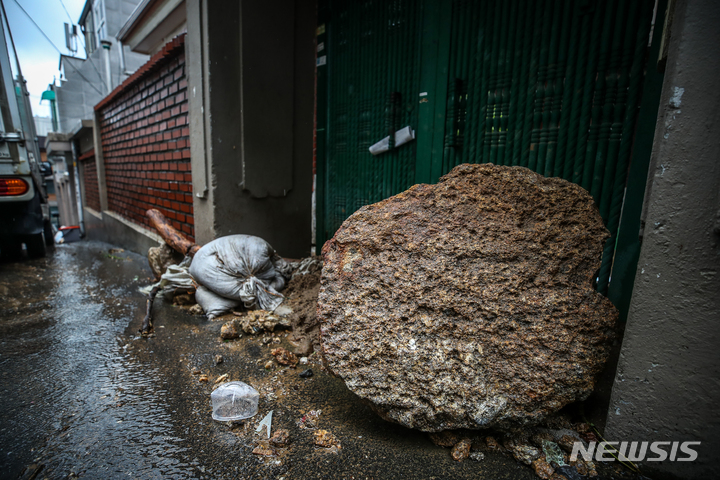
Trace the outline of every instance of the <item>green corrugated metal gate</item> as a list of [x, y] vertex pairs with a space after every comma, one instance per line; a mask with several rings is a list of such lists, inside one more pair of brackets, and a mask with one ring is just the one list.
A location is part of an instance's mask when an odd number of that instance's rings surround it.
[[[487, 163], [524, 166], [546, 176], [561, 177], [583, 186], [592, 194], [612, 235], [606, 248], [598, 284], [600, 292], [607, 292], [641, 96], [654, 2], [650, 0], [510, 0], [506, 1], [430, 0], [328, 0], [321, 2], [318, 37], [318, 245], [322, 245], [354, 210], [405, 190], [415, 183], [432, 183], [459, 163]], [[397, 129], [410, 125], [416, 132], [416, 140], [374, 157], [367, 148]]]

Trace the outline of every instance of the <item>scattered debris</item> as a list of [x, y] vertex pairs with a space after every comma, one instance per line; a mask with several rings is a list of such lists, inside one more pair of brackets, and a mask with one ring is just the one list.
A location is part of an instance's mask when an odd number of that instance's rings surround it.
[[269, 445], [268, 441], [260, 441], [257, 446], [253, 449], [252, 453], [256, 455], [267, 456], [276, 456], [276, 451]]
[[453, 446], [451, 453], [452, 458], [457, 461], [463, 461], [469, 457], [472, 443], [469, 438], [465, 438]]
[[156, 247], [151, 247], [148, 251], [148, 262], [153, 272], [155, 279], [159, 280], [161, 276], [167, 269], [171, 265], [179, 264], [183, 259], [183, 255], [175, 250], [166, 243], [163, 242], [162, 244]]
[[292, 353], [282, 347], [278, 347], [271, 350], [271, 354], [275, 357], [276, 361], [282, 365], [290, 366], [295, 367], [298, 363], [298, 358]]
[[494, 437], [490, 436], [489, 436], [487, 437], [486, 438], [486, 444], [488, 448], [490, 451], [499, 452], [503, 450], [503, 448], [497, 441]]
[[307, 365], [308, 363], [308, 358], [305, 356], [301, 356], [299, 360], [299, 364], [303, 365]]
[[563, 452], [556, 443], [550, 441], [544, 440], [543, 443], [542, 449], [545, 455], [546, 462], [551, 465], [556, 464], [554, 465], [562, 466], [566, 465]]
[[470, 453], [469, 458], [474, 461], [479, 461], [477, 462], [484, 460], [485, 456], [482, 452], [476, 451]]
[[226, 373], [218, 377], [214, 382], [214, 384], [217, 384], [226, 381], [229, 377], [230, 376]]
[[268, 438], [270, 438], [273, 410], [271, 410], [262, 420], [257, 426], [255, 431], [262, 434], [264, 428]]
[[221, 330], [221, 335], [220, 333], [221, 338], [225, 340], [239, 338], [240, 335], [233, 320], [222, 325]]
[[203, 315], [204, 313], [201, 306], [197, 304], [196, 304], [194, 305], [193, 305], [187, 310], [189, 314], [196, 315]]
[[204, 374], [203, 374], [199, 376], [198, 380], [201, 382], [208, 382], [208, 375]]
[[269, 360], [265, 363], [264, 368], [267, 369], [269, 369], [268, 370], [273, 368], [274, 364], [272, 360]]
[[279, 429], [272, 436], [269, 441], [271, 445], [282, 447], [287, 446], [290, 442], [290, 435], [288, 429]]
[[341, 445], [338, 439], [331, 433], [326, 430], [318, 430], [314, 432], [314, 445], [325, 448], [334, 448], [341, 449]]
[[234, 381], [221, 384], [211, 394], [211, 398], [213, 409], [212, 418], [218, 421], [236, 421], [252, 417], [257, 414], [258, 408], [259, 393], [251, 386], [239, 381]]
[[295, 424], [301, 429], [314, 429], [318, 427], [318, 421], [321, 414], [321, 410], [312, 410], [301, 417]]
[[444, 431], [436, 432], [432, 432], [428, 434], [431, 441], [435, 444], [439, 446], [446, 447], [452, 447], [456, 445], [461, 439], [458, 434], [452, 431], [446, 430]]
[[544, 480], [549, 480], [552, 476], [555, 470], [549, 465], [545, 459], [541, 457], [533, 461], [531, 465], [535, 472], [537, 476]]
[[298, 375], [302, 378], [309, 378], [313, 376], [313, 370], [311, 369], [307, 369], [303, 371]]
[[222, 355], [218, 354], [216, 356], [215, 354], [214, 360], [216, 365], [220, 364], [224, 362], [224, 359]]
[[180, 293], [173, 297], [173, 304], [178, 305], [184, 306], [188, 306], [196, 304], [195, 300], [194, 293]]
[[534, 460], [541, 457], [541, 451], [534, 447], [527, 445], [515, 445], [512, 449], [512, 453], [515, 459], [527, 465], [531, 465]]
[[202, 372], [201, 371], [199, 368], [195, 367], [190, 372], [194, 375], [198, 375]]

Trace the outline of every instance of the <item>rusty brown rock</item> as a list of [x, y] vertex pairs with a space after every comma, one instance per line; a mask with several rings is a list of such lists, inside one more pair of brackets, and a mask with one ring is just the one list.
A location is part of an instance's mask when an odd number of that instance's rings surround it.
[[444, 447], [453, 447], [461, 440], [458, 434], [452, 431], [442, 431], [440, 432], [433, 432], [429, 433], [429, 437], [432, 442], [436, 445]]
[[471, 444], [472, 446], [472, 442], [469, 438], [464, 438], [454, 446], [451, 451], [451, 455], [454, 460], [458, 461], [462, 461], [468, 458], [470, 454]]
[[336, 437], [331, 433], [325, 430], [318, 430], [314, 432], [314, 444], [321, 447], [328, 448], [337, 447], [335, 448], [341, 449], [340, 443]]
[[545, 178], [522, 167], [500, 167], [487, 164], [457, 166], [436, 185], [417, 185], [396, 196], [362, 208], [348, 218], [323, 249], [324, 265], [318, 303], [324, 359], [330, 371], [343, 379], [350, 390], [368, 401], [383, 418], [423, 431], [536, 424], [568, 403], [588, 397], [609, 353], [618, 311], [592, 285], [608, 235], [591, 196], [580, 187], [557, 178]]
[[297, 357], [291, 352], [281, 347], [271, 349], [271, 355], [273, 355], [278, 363], [282, 365], [291, 366], [296, 366], [299, 361]]
[[290, 437], [289, 430], [285, 429], [280, 429], [275, 432], [269, 441], [272, 445], [279, 446], [284, 447], [282, 446], [287, 446], [290, 442]]
[[221, 329], [221, 333], [220, 335], [222, 339], [230, 339], [239, 338], [240, 334], [234, 321], [230, 321], [222, 325]]
[[166, 271], [169, 266], [179, 264], [184, 259], [183, 255], [177, 252], [166, 243], [163, 243], [157, 247], [151, 247], [148, 251], [148, 262], [153, 272], [155, 279], [159, 279]]
[[538, 477], [545, 480], [549, 480], [554, 474], [554, 470], [552, 466], [550, 466], [544, 458], [539, 458], [532, 462], [532, 467]]

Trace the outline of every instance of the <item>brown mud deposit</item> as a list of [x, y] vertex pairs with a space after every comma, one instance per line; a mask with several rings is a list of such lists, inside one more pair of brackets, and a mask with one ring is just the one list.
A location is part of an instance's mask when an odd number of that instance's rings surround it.
[[303, 275], [297, 275], [291, 279], [283, 293], [287, 300], [282, 304], [291, 307], [293, 311], [289, 316], [292, 327], [292, 333], [289, 340], [296, 355], [307, 355], [321, 349], [319, 324], [317, 317], [317, 302], [320, 285], [320, 270]]

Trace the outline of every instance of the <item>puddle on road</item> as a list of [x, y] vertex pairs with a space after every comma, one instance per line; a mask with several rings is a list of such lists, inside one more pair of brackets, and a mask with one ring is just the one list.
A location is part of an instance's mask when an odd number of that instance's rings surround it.
[[[72, 473], [89, 478], [197, 478], [197, 465], [181, 461], [179, 454], [185, 450], [182, 439], [173, 435], [166, 381], [152, 365], [143, 365], [126, 351], [128, 338], [124, 333], [130, 319], [139, 314], [138, 307], [145, 305], [137, 289], [136, 276], [147, 274], [137, 263], [143, 259], [137, 255], [129, 260], [105, 260], [101, 244], [95, 248], [79, 250], [72, 246], [60, 247], [47, 259], [0, 265], [0, 291], [14, 298], [0, 306], [0, 389], [3, 406], [0, 416], [0, 468], [3, 478], [16, 478], [25, 467], [33, 463], [45, 465], [39, 477], [65, 478]], [[86, 256], [95, 255], [95, 260], [80, 259], [76, 252]], [[136, 261], [135, 265], [121, 263]]]

